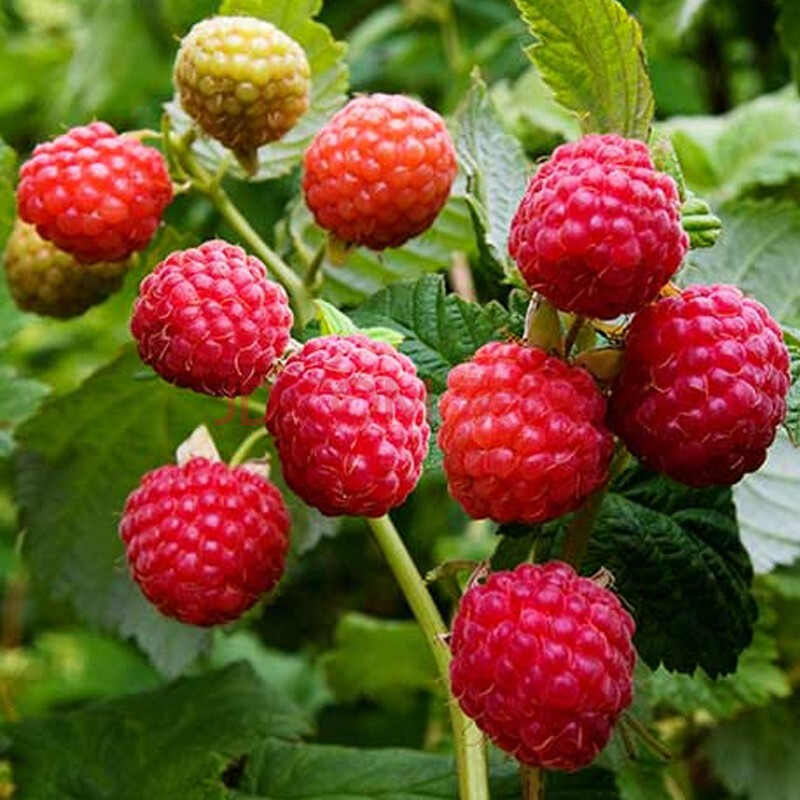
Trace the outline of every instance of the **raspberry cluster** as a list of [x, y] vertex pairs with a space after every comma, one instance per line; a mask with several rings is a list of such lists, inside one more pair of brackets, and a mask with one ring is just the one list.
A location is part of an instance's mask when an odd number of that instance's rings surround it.
[[680, 205], [677, 187], [672, 177], [655, 170], [646, 144], [608, 134], [586, 136], [578, 142], [559, 146], [533, 177], [511, 224], [509, 250], [528, 284], [562, 310], [605, 319], [634, 311], [656, 298], [660, 289], [678, 269], [688, 248], [688, 237], [681, 227]]
[[492, 342], [481, 347], [471, 360], [452, 369], [448, 377], [448, 387], [439, 404], [442, 422], [438, 435], [450, 492], [472, 518], [488, 517], [501, 523], [517, 522], [532, 523], [549, 520], [573, 510], [607, 481], [613, 439], [604, 424], [606, 404], [590, 374], [538, 349], [515, 343]]
[[579, 575], [569, 566], [558, 561], [542, 565], [524, 564], [511, 571], [494, 572], [484, 583], [473, 586], [463, 596], [453, 623], [451, 675], [452, 690], [462, 708], [501, 749], [513, 754], [522, 764], [560, 770], [578, 770], [591, 762], [607, 742], [617, 718], [631, 703], [635, 653], [631, 641], [636, 625], [614, 593]]
[[277, 445], [285, 481], [304, 501], [327, 515], [358, 515], [377, 518], [404, 501], [418, 481], [427, 449], [430, 432], [425, 413], [426, 390], [411, 361], [388, 344], [357, 335], [327, 336], [311, 340], [285, 364], [270, 393], [265, 422]]
[[441, 116], [415, 101], [400, 95], [374, 94], [353, 99], [319, 131], [305, 154], [303, 184], [306, 201], [318, 224], [346, 243], [362, 245], [375, 250], [398, 246], [429, 228], [447, 200], [457, 169], [455, 150]]
[[182, 41], [175, 63], [174, 79], [183, 107], [204, 131], [235, 152], [250, 170], [255, 166], [255, 151], [260, 146], [279, 139], [292, 129], [309, 107], [310, 68], [304, 51], [294, 40], [267, 21], [244, 16], [220, 16], [198, 22]]
[[200, 392], [220, 396], [248, 395], [260, 386], [289, 342], [293, 318], [284, 288], [267, 278], [264, 265], [241, 248], [219, 240], [212, 240], [198, 247], [172, 253], [143, 280], [133, 311], [131, 331], [138, 344], [140, 357], [168, 382]]
[[131, 573], [147, 598], [164, 614], [193, 625], [206, 626], [223, 623], [238, 617], [277, 584], [283, 573], [287, 551], [290, 520], [279, 490], [265, 478], [246, 468], [231, 469], [222, 463], [196, 456], [182, 466], [163, 466], [144, 475], [139, 486], [127, 498], [120, 526], [120, 534], [125, 546]]
[[35, 225], [40, 236], [84, 263], [121, 261], [149, 244], [173, 195], [171, 182], [164, 159], [158, 151], [142, 144], [136, 138], [117, 134], [111, 126], [102, 121], [75, 128], [49, 142], [39, 144], [21, 169], [17, 195], [18, 213], [23, 220]]
[[60, 250], [50, 242], [41, 238], [33, 225], [16, 220], [5, 250], [3, 262], [8, 287], [13, 298], [20, 309], [51, 317], [63, 319], [77, 316], [104, 300], [121, 287], [130, 263], [126, 261], [106, 263], [81, 264], [71, 255]]

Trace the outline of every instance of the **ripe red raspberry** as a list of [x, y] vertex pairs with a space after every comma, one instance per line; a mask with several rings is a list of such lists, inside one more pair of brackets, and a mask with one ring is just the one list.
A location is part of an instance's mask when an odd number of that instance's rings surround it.
[[128, 496], [120, 525], [120, 535], [125, 545], [131, 574], [147, 598], [164, 614], [193, 625], [208, 626], [236, 619], [277, 584], [283, 573], [288, 546], [290, 519], [279, 490], [265, 478], [242, 466], [232, 470], [223, 463], [195, 457], [182, 466], [163, 466], [144, 475], [139, 486]]
[[501, 523], [519, 522], [532, 523], [553, 519], [578, 507], [588, 496], [606, 482], [613, 447], [611, 435], [604, 426], [606, 404], [589, 373], [546, 354], [543, 350], [514, 343], [490, 342], [479, 349], [473, 359], [452, 369], [448, 377], [448, 388], [439, 402], [442, 421], [437, 440], [444, 455], [444, 468], [450, 492], [472, 518], [490, 518]]
[[57, 318], [68, 318], [77, 316], [104, 300], [122, 286], [124, 276], [130, 266], [128, 261], [106, 263], [82, 264], [69, 254], [60, 250], [50, 242], [41, 238], [34, 227], [18, 219], [8, 240], [4, 256], [6, 279], [11, 294], [19, 309]]
[[688, 238], [682, 227], [677, 186], [671, 177], [655, 170], [646, 144], [609, 134], [584, 136], [580, 141], [560, 146], [532, 178], [510, 227], [509, 250], [528, 284], [560, 309], [594, 317], [609, 318], [634, 311], [654, 299], [680, 266], [688, 247]]
[[354, 98], [320, 130], [305, 154], [303, 185], [306, 201], [318, 224], [343, 241], [377, 250], [398, 246], [429, 228], [447, 200], [457, 169], [455, 149], [441, 116], [417, 102], [400, 95], [375, 94]]
[[289, 342], [293, 318], [284, 289], [266, 277], [264, 264], [239, 247], [220, 240], [212, 240], [196, 248], [174, 252], [143, 280], [134, 307], [131, 326], [142, 360], [169, 382], [207, 394], [230, 397], [250, 394], [261, 385]]
[[311, 340], [289, 360], [275, 382], [269, 400], [265, 423], [276, 441], [285, 481], [305, 502], [329, 516], [346, 515], [378, 517], [404, 502], [418, 481], [427, 449], [430, 431], [425, 416], [425, 388], [412, 362], [389, 345], [358, 334], [346, 336], [327, 336]]
[[634, 455], [647, 465], [691, 486], [732, 484], [761, 466], [786, 411], [786, 398], [789, 386], [789, 359], [780, 328], [761, 304], [745, 297], [734, 285], [690, 286], [679, 295], [665, 298], [637, 313], [628, 332], [623, 368], [614, 385], [610, 401], [610, 425]]
[[309, 107], [310, 68], [304, 51], [294, 40], [267, 21], [244, 16], [223, 16], [204, 20], [196, 24], [182, 41], [175, 63], [174, 78], [183, 108], [206, 132], [236, 153], [248, 169], [255, 170], [256, 148], [280, 138], [293, 127]]
[[464, 594], [454, 621], [451, 643], [453, 657], [450, 670], [453, 693], [463, 709], [500, 748], [514, 755], [524, 765], [570, 771], [589, 765], [606, 744], [618, 717], [632, 701], [632, 675], [636, 657], [631, 641], [636, 624], [615, 595], [589, 579], [580, 577], [565, 563], [553, 562], [542, 565], [522, 564], [512, 571], [493, 572], [484, 584], [475, 585]]
[[106, 123], [96, 122], [86, 126], [73, 128], [66, 133], [36, 147], [31, 158], [22, 165], [17, 193], [18, 213], [22, 219], [35, 225], [40, 235], [82, 262], [119, 261], [146, 247], [157, 230], [163, 212], [172, 199], [172, 186], [164, 159], [158, 151], [129, 136], [119, 135]]

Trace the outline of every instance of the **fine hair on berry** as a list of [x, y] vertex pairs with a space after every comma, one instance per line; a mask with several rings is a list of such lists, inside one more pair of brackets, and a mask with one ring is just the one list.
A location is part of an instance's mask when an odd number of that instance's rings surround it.
[[653, 299], [677, 271], [688, 248], [688, 237], [681, 227], [680, 199], [674, 178], [656, 170], [646, 144], [612, 134], [590, 134], [576, 142], [559, 146], [532, 178], [511, 224], [508, 249], [531, 289], [536, 290], [561, 310], [606, 319], [633, 312]]
[[454, 619], [450, 644], [453, 656], [450, 671], [453, 693], [462, 708], [500, 749], [512, 754], [524, 765], [571, 772], [591, 764], [608, 741], [618, 717], [631, 703], [636, 655], [631, 641], [636, 625], [613, 592], [577, 575], [571, 566], [556, 561], [541, 565], [523, 564], [510, 571], [493, 572], [484, 583], [471, 586], [463, 596]]
[[283, 574], [289, 542], [290, 519], [280, 491], [266, 478], [247, 467], [229, 468], [226, 464], [195, 456], [181, 466], [163, 466], [145, 474], [126, 502], [119, 529], [132, 576], [146, 597], [164, 614], [191, 625], [208, 626], [228, 622], [240, 616], [262, 596], [274, 588]]
[[131, 319], [131, 331], [138, 344], [140, 358], [168, 382], [206, 394], [231, 397], [250, 394], [262, 384], [289, 342], [293, 318], [286, 293], [281, 285], [267, 278], [264, 265], [239, 247], [220, 240], [212, 240], [198, 247], [172, 253], [142, 281]]
[[439, 403], [442, 420], [437, 439], [444, 456], [444, 469], [450, 493], [474, 519], [489, 518], [501, 523], [535, 523], [553, 519], [577, 508], [591, 493], [606, 484], [613, 448], [612, 437], [605, 425], [606, 404], [591, 375], [536, 347], [514, 342], [491, 342], [481, 347], [472, 359], [455, 367], [448, 375], [447, 388]]
[[426, 391], [411, 360], [388, 344], [357, 334], [345, 336], [328, 336], [312, 339], [287, 361], [285, 368], [279, 373], [270, 394], [265, 422], [277, 445], [284, 478], [291, 489], [308, 504], [327, 515], [380, 516], [404, 502], [418, 481], [427, 450], [430, 432], [426, 417]]
[[30, 159], [22, 165], [17, 193], [18, 214], [23, 220], [36, 226], [39, 235], [84, 263], [122, 261], [149, 244], [173, 195], [172, 185], [163, 156], [155, 149], [144, 145], [132, 136], [118, 135], [111, 126], [103, 122], [95, 122], [89, 125], [76, 127], [48, 142], [37, 145]]
[[761, 303], [747, 297], [734, 285], [690, 286], [676, 296], [667, 296], [636, 314], [628, 330], [623, 366], [611, 392], [609, 422], [628, 449], [646, 465], [683, 483], [694, 486], [731, 485], [761, 466], [786, 412], [790, 381], [789, 356], [780, 327]]
[[374, 94], [354, 98], [318, 132], [304, 156], [303, 188], [306, 201], [318, 224], [346, 243], [360, 245], [376, 250], [399, 246], [429, 228], [446, 202], [457, 171], [456, 152], [442, 118], [435, 112], [416, 101], [401, 95]]

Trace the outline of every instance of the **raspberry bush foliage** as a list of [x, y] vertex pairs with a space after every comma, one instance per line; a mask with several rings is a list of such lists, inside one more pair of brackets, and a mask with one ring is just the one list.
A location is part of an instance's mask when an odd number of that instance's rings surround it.
[[104, 0], [89, 2], [11, 0], [0, 9], [0, 572], [0, 798], [360, 800], [796, 800], [800, 776], [800, 451], [800, 99], [800, 18], [789, 0], [726, 4], [654, 0], [510, 0], [323, 3], [319, 0]]

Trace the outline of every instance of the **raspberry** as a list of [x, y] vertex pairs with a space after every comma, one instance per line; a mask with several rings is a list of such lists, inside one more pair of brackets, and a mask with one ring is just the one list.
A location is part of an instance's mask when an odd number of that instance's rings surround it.
[[139, 486], [127, 498], [120, 526], [120, 535], [124, 543], [131, 574], [145, 595], [163, 614], [193, 625], [206, 626], [223, 623], [237, 618], [277, 584], [283, 574], [288, 547], [290, 519], [279, 490], [267, 479], [243, 467], [232, 470], [225, 464], [196, 456], [182, 466], [169, 465], [158, 468], [144, 475]]
[[143, 145], [135, 138], [118, 135], [107, 123], [95, 122], [90, 125], [75, 128], [49, 142], [38, 145], [21, 169], [17, 195], [19, 217], [35, 225], [39, 234], [82, 262], [120, 261], [148, 245], [156, 231], [163, 213], [173, 196], [171, 183], [164, 159], [157, 150]]
[[632, 675], [636, 657], [631, 640], [636, 625], [614, 594], [586, 578], [579, 577], [568, 564], [553, 562], [542, 565], [522, 564], [512, 571], [493, 572], [484, 584], [475, 585], [464, 594], [453, 623], [451, 677], [453, 692], [462, 708], [497, 745], [528, 766], [571, 771], [587, 766], [607, 743], [616, 720], [632, 701]]
[[182, 106], [203, 130], [236, 153], [249, 171], [255, 170], [255, 151], [260, 146], [279, 139], [293, 127], [309, 107], [310, 69], [304, 50], [292, 39], [269, 22], [250, 17], [231, 16], [206, 19], [196, 24], [182, 41], [175, 63], [174, 80], [178, 89]]
[[284, 289], [266, 277], [264, 264], [241, 248], [219, 240], [212, 240], [199, 247], [172, 253], [143, 280], [133, 311], [131, 330], [137, 342], [142, 360], [169, 382], [207, 394], [230, 397], [250, 394], [261, 385], [289, 342], [293, 318]]
[[611, 393], [609, 422], [631, 452], [645, 464], [691, 486], [730, 485], [760, 467], [786, 411], [786, 398], [789, 386], [789, 359], [780, 328], [761, 304], [746, 297], [735, 286], [690, 286], [679, 295], [665, 298], [637, 313], [628, 331], [623, 367]]
[[543, 350], [514, 343], [490, 342], [479, 349], [472, 360], [453, 368], [448, 377], [448, 388], [439, 402], [442, 421], [437, 440], [444, 454], [444, 467], [450, 493], [474, 519], [488, 517], [502, 523], [518, 522], [535, 523], [558, 517], [578, 507], [588, 496], [606, 482], [613, 447], [611, 434], [604, 427], [606, 404], [589, 373], [546, 354]]
[[267, 428], [275, 438], [286, 483], [307, 503], [329, 516], [345, 515], [381, 516], [405, 500], [419, 480], [430, 432], [425, 416], [425, 388], [412, 362], [389, 345], [357, 334], [346, 336], [327, 336], [308, 341], [299, 353], [290, 358], [271, 390], [266, 417]]
[[107, 263], [81, 264], [73, 256], [60, 250], [51, 243], [41, 238], [32, 225], [16, 220], [5, 250], [4, 263], [7, 283], [11, 294], [20, 309], [55, 318], [68, 318], [78, 316], [92, 306], [101, 302], [120, 288], [129, 266], [127, 261]]
[[588, 135], [577, 142], [559, 146], [531, 180], [510, 227], [509, 250], [530, 287], [539, 292], [560, 309], [594, 317], [609, 318], [634, 311], [654, 299], [680, 266], [688, 247], [688, 237], [682, 229], [677, 185], [670, 176], [656, 171], [645, 143], [610, 135]]
[[429, 228], [447, 200], [457, 169], [455, 149], [443, 121], [439, 115], [414, 100], [398, 95], [374, 94], [353, 99], [320, 130], [305, 154], [303, 185], [306, 201], [318, 224], [346, 243], [362, 245], [375, 250], [398, 246]]

